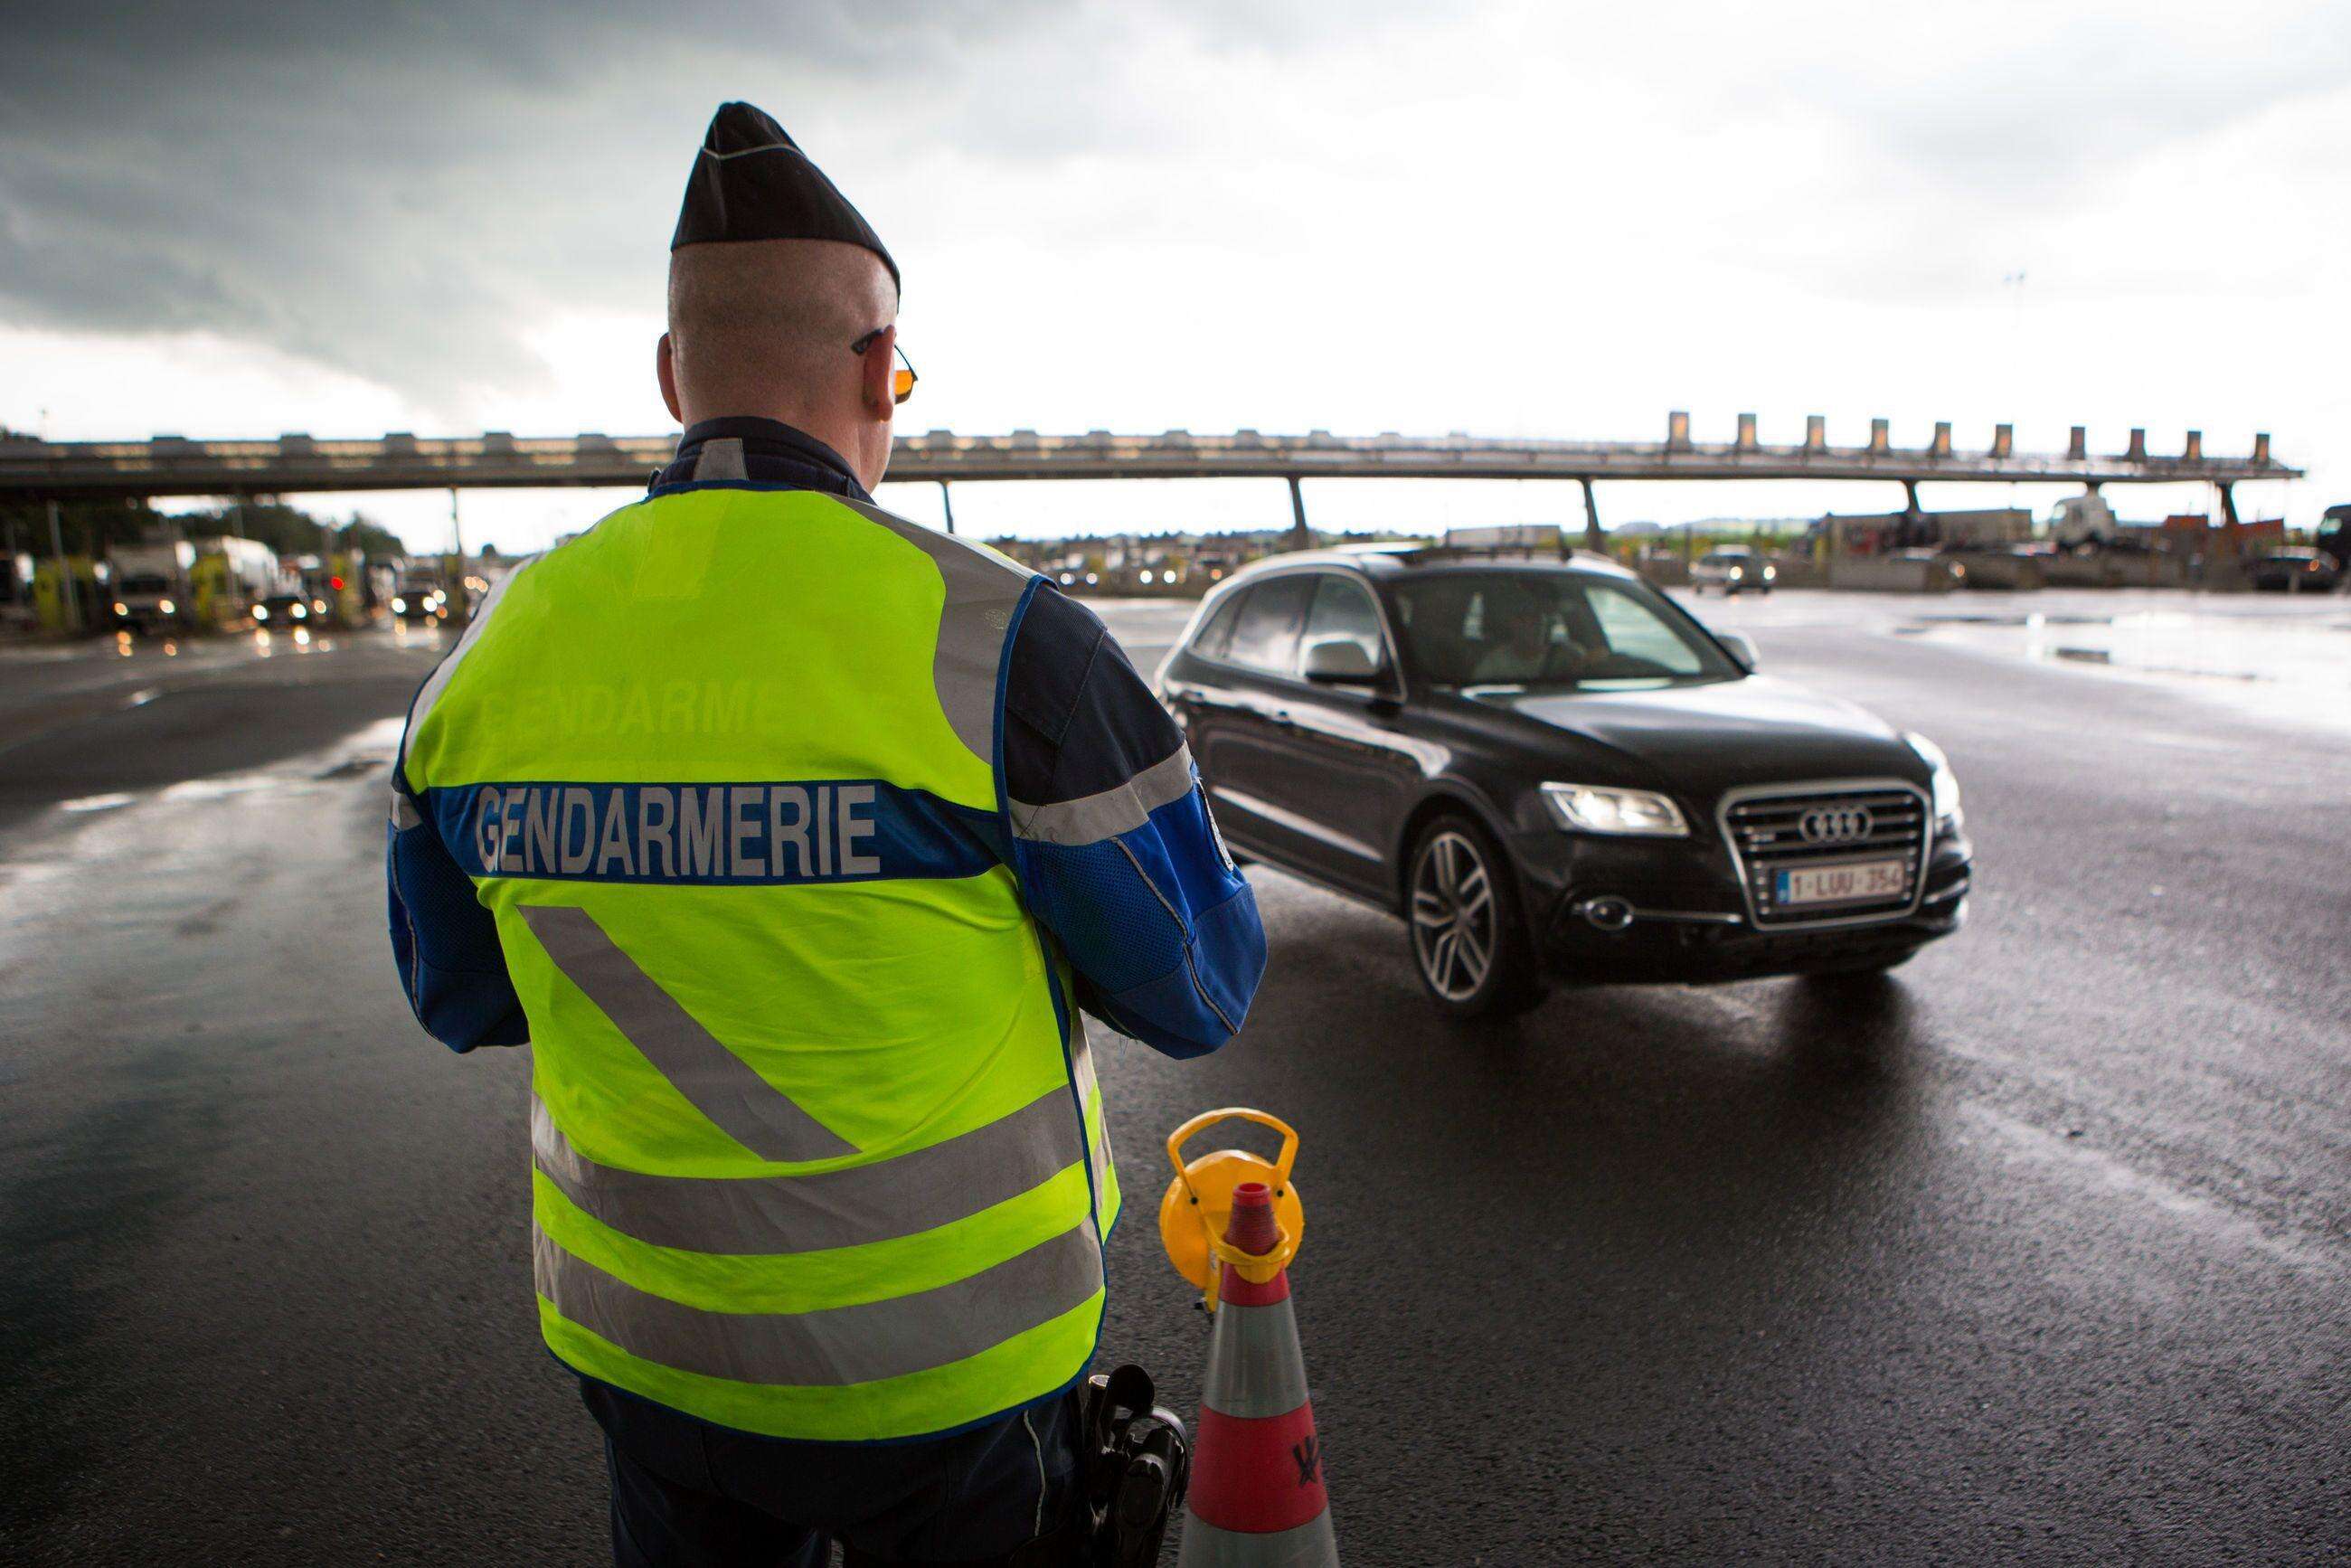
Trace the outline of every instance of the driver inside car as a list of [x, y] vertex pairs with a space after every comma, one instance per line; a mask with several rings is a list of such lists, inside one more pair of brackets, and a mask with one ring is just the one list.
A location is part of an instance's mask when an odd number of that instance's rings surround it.
[[1584, 651], [1555, 628], [1554, 617], [1534, 602], [1524, 602], [1508, 616], [1500, 641], [1480, 656], [1472, 670], [1470, 685], [1516, 684], [1570, 676], [1584, 661]]

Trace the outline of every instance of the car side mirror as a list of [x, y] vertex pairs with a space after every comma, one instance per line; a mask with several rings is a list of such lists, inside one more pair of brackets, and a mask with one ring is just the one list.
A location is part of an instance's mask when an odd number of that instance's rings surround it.
[[1307, 681], [1326, 684], [1371, 684], [1377, 680], [1380, 670], [1359, 642], [1344, 637], [1324, 637], [1309, 643], [1304, 650], [1301, 671]]
[[1717, 632], [1712, 634], [1729, 653], [1736, 663], [1747, 673], [1752, 674], [1757, 670], [1759, 663], [1758, 653], [1752, 641], [1743, 633], [1733, 632]]

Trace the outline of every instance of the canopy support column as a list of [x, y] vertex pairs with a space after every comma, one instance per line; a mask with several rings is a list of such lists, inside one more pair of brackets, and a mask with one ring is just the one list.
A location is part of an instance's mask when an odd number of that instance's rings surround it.
[[60, 628], [68, 632], [80, 628], [80, 619], [78, 588], [71, 574], [62, 538], [61, 518], [58, 502], [53, 497], [47, 500], [47, 507], [53, 552], [58, 574]]

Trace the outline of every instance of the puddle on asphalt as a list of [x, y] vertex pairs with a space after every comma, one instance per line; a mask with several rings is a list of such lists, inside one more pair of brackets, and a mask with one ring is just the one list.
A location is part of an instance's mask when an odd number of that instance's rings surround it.
[[[266, 792], [305, 793], [379, 772], [390, 766], [404, 729], [404, 717], [376, 720], [329, 747], [262, 769], [183, 780], [152, 791], [99, 793], [59, 802], [55, 810], [70, 816], [89, 816], [123, 810], [149, 801], [172, 804], [212, 802]], [[16, 862], [16, 870], [36, 862]]]
[[2037, 612], [1958, 612], [1920, 615], [1905, 629], [1916, 632], [1928, 631], [1938, 625], [1958, 625], [2007, 627], [2050, 625], [2112, 625], [2126, 617], [2105, 614], [2069, 613], [2048, 614]]
[[2289, 615], [2265, 614], [2261, 605], [2236, 603], [2180, 608], [2051, 612], [2025, 610], [1968, 610], [1914, 614], [1892, 628], [1898, 635], [1958, 643], [2032, 662], [2090, 669], [2170, 683], [2223, 683], [2241, 692], [2259, 692], [2262, 706], [2283, 717], [2333, 724], [2351, 721], [2351, 655], [2342, 638], [2351, 628], [2351, 614], [2321, 612]]
[[135, 797], [126, 793], [108, 793], [79, 798], [59, 803], [58, 810], [65, 812], [78, 814], [110, 810], [123, 808], [133, 803]]
[[211, 800], [283, 787], [296, 781], [282, 773], [255, 772], [186, 780], [165, 787], [156, 795], [159, 800], [174, 802]]

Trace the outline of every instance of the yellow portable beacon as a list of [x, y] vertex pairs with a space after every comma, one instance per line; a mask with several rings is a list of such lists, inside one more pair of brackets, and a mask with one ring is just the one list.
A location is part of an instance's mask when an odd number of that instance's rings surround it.
[[[1294, 1259], [1302, 1238], [1304, 1211], [1291, 1175], [1299, 1146], [1299, 1135], [1289, 1124], [1268, 1113], [1248, 1108], [1229, 1107], [1207, 1112], [1184, 1123], [1170, 1134], [1166, 1147], [1175, 1176], [1160, 1205], [1159, 1226], [1164, 1247], [1178, 1272], [1204, 1292], [1206, 1307], [1213, 1312], [1218, 1304], [1217, 1272], [1209, 1266], [1212, 1257], [1238, 1270], [1243, 1278], [1258, 1283], [1269, 1281]], [[1280, 1241], [1272, 1251], [1260, 1255], [1239, 1252], [1223, 1239], [1236, 1188], [1244, 1182], [1262, 1182], [1271, 1189]], [[1283, 1142], [1274, 1162], [1240, 1149], [1221, 1148], [1186, 1162], [1180, 1152], [1186, 1141], [1215, 1124], [1228, 1120], [1249, 1121], [1279, 1132]]]

